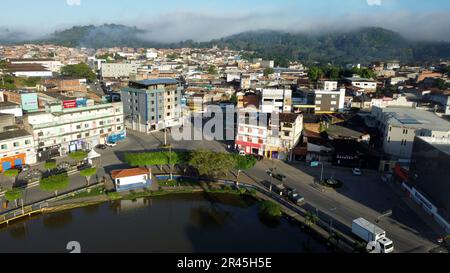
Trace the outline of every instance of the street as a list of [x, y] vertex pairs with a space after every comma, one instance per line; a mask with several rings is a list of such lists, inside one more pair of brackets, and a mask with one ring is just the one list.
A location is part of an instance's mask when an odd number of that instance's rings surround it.
[[[379, 173], [371, 171], [363, 171], [363, 176], [359, 177], [354, 176], [349, 169], [325, 167], [324, 177], [332, 176], [343, 181], [343, 187], [336, 190], [327, 189], [323, 192], [314, 186], [314, 179], [320, 176], [320, 168], [311, 168], [302, 163], [298, 163], [290, 165], [277, 160], [262, 160], [253, 169], [244, 173], [258, 183], [271, 180], [266, 171], [270, 168], [276, 168], [276, 172], [286, 175], [287, 179], [284, 184], [295, 187], [307, 202], [302, 207], [312, 212], [318, 213], [321, 219], [327, 222], [333, 227], [350, 235], [351, 222], [355, 219], [361, 217], [373, 222], [382, 214], [389, 210], [393, 210], [393, 215], [387, 218], [383, 218], [377, 225], [386, 230], [387, 236], [394, 241], [396, 252], [406, 253], [411, 252], [427, 252], [436, 246], [433, 242], [439, 235], [416, 214], [405, 202], [404, 198], [394, 192], [392, 188], [382, 181]], [[98, 177], [109, 177], [109, 173], [115, 169], [128, 167], [123, 161], [125, 152], [142, 151], [154, 151], [159, 149], [160, 145], [164, 143], [164, 132], [158, 132], [150, 135], [129, 131], [126, 140], [122, 141], [115, 147], [96, 151], [102, 155], [100, 163], [102, 167], [98, 169]], [[173, 141], [168, 132], [167, 140], [172, 146], [172, 150], [185, 150], [206, 149], [221, 152], [226, 152], [226, 144], [215, 141]], [[32, 203], [53, 196], [52, 193], [40, 191], [38, 185], [26, 191], [26, 203]], [[71, 177], [70, 187], [66, 192], [79, 188], [86, 184], [86, 180], [77, 174]], [[282, 184], [274, 179], [273, 183]]]

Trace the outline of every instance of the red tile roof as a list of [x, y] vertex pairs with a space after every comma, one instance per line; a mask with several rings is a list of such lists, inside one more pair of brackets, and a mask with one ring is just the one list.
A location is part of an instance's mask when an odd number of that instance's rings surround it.
[[111, 173], [111, 175], [113, 179], [129, 177], [149, 174], [149, 169], [144, 167], [142, 167], [140, 168], [125, 169], [119, 170], [113, 170]]

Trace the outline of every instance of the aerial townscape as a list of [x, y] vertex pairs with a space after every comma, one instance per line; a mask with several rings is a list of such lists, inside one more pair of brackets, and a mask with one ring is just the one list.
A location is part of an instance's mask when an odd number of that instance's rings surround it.
[[[0, 253], [83, 252], [206, 253], [225, 252], [248, 253], [449, 253], [450, 240], [450, 40], [429, 38], [416, 41], [384, 26], [364, 27], [311, 33], [273, 30], [245, 29], [239, 33], [193, 40], [184, 37], [186, 29], [179, 26], [179, 39], [154, 38], [163, 31], [150, 32], [150, 40], [146, 29], [123, 24], [102, 24], [68, 27], [40, 37], [1, 27], [7, 23], [0, 20]], [[85, 8], [89, 1], [60, 1], [70, 9]], [[366, 8], [383, 8], [387, 1], [360, 1]], [[181, 264], [189, 268], [190, 261]]]

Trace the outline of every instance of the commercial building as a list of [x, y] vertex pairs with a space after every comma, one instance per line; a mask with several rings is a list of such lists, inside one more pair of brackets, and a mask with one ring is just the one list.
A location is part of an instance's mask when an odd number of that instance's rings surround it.
[[160, 130], [171, 127], [181, 125], [181, 99], [183, 88], [176, 79], [161, 78], [159, 79], [145, 80], [136, 82], [131, 81], [128, 88], [122, 88], [121, 95], [125, 118], [125, 123], [128, 128], [137, 131], [147, 133]]
[[430, 112], [413, 108], [391, 107], [381, 108], [377, 107], [373, 107], [372, 114], [376, 121], [376, 126], [380, 131], [383, 138], [383, 149], [386, 154], [396, 157], [398, 159], [404, 159], [409, 160], [411, 156], [415, 136], [424, 136], [440, 138], [450, 138], [450, 122], [447, 121]]
[[95, 104], [89, 100], [85, 103], [77, 103], [77, 100], [63, 101], [48, 104], [46, 111], [41, 112], [31, 113], [24, 119], [25, 128], [31, 133], [36, 145], [37, 161], [44, 161], [56, 157], [62, 156], [74, 151], [81, 150], [89, 150], [99, 144], [104, 144], [107, 142], [116, 142], [126, 138], [126, 132], [124, 123], [122, 103], [103, 103]]
[[16, 117], [21, 117], [23, 116], [23, 112], [21, 106], [18, 104], [10, 102], [0, 102], [0, 113], [5, 114], [12, 114]]
[[22, 129], [17, 130], [7, 131], [0, 132], [0, 171], [3, 172], [12, 168], [26, 164], [32, 164], [36, 163], [36, 154], [35, 150], [33, 137], [30, 133]]
[[279, 113], [269, 114], [258, 111], [250, 112], [246, 114], [240, 112], [237, 126], [238, 130], [235, 142], [235, 147], [246, 154], [282, 160], [292, 160], [292, 152], [299, 142], [303, 128], [303, 115], [291, 113]]
[[16, 65], [30, 65], [28, 64], [40, 65], [44, 67], [48, 70], [52, 72], [58, 73], [60, 72], [63, 65], [61, 61], [59, 61], [51, 59], [34, 59], [30, 58], [32, 59], [10, 59], [7, 61], [11, 64]]
[[404, 184], [404, 188], [408, 191], [411, 198], [421, 205], [426, 212], [433, 216], [434, 219], [450, 233], [450, 204], [449, 200], [450, 192], [450, 160], [450, 140], [446, 138], [416, 137], [414, 142], [410, 168], [408, 179]]

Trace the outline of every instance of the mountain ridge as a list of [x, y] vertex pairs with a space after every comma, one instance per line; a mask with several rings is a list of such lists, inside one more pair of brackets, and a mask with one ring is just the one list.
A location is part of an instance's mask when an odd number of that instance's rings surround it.
[[[105, 24], [98, 26], [93, 25], [77, 26], [55, 32], [45, 38], [26, 41], [32, 43], [48, 43], [73, 47], [101, 48], [106, 47], [144, 47], [167, 48], [194, 47], [204, 48], [217, 45], [222, 48], [227, 47], [231, 49], [251, 51], [256, 53], [245, 57], [260, 57], [275, 60], [278, 65], [287, 65], [289, 60], [297, 60], [309, 63], [320, 62], [339, 64], [352, 63], [369, 63], [373, 61], [391, 59], [397, 59], [404, 62], [416, 62], [433, 61], [450, 57], [450, 43], [442, 41], [415, 41], [407, 40], [399, 33], [379, 27], [363, 27], [349, 31], [321, 32], [316, 34], [265, 29], [249, 31], [235, 34], [206, 42], [197, 42], [190, 40], [173, 43], [163, 43], [145, 39], [151, 32], [134, 27], [117, 24]], [[6, 44], [23, 43], [24, 41], [9, 40], [0, 35], [0, 44], [6, 40]], [[14, 36], [11, 32], [7, 32], [10, 37]]]

